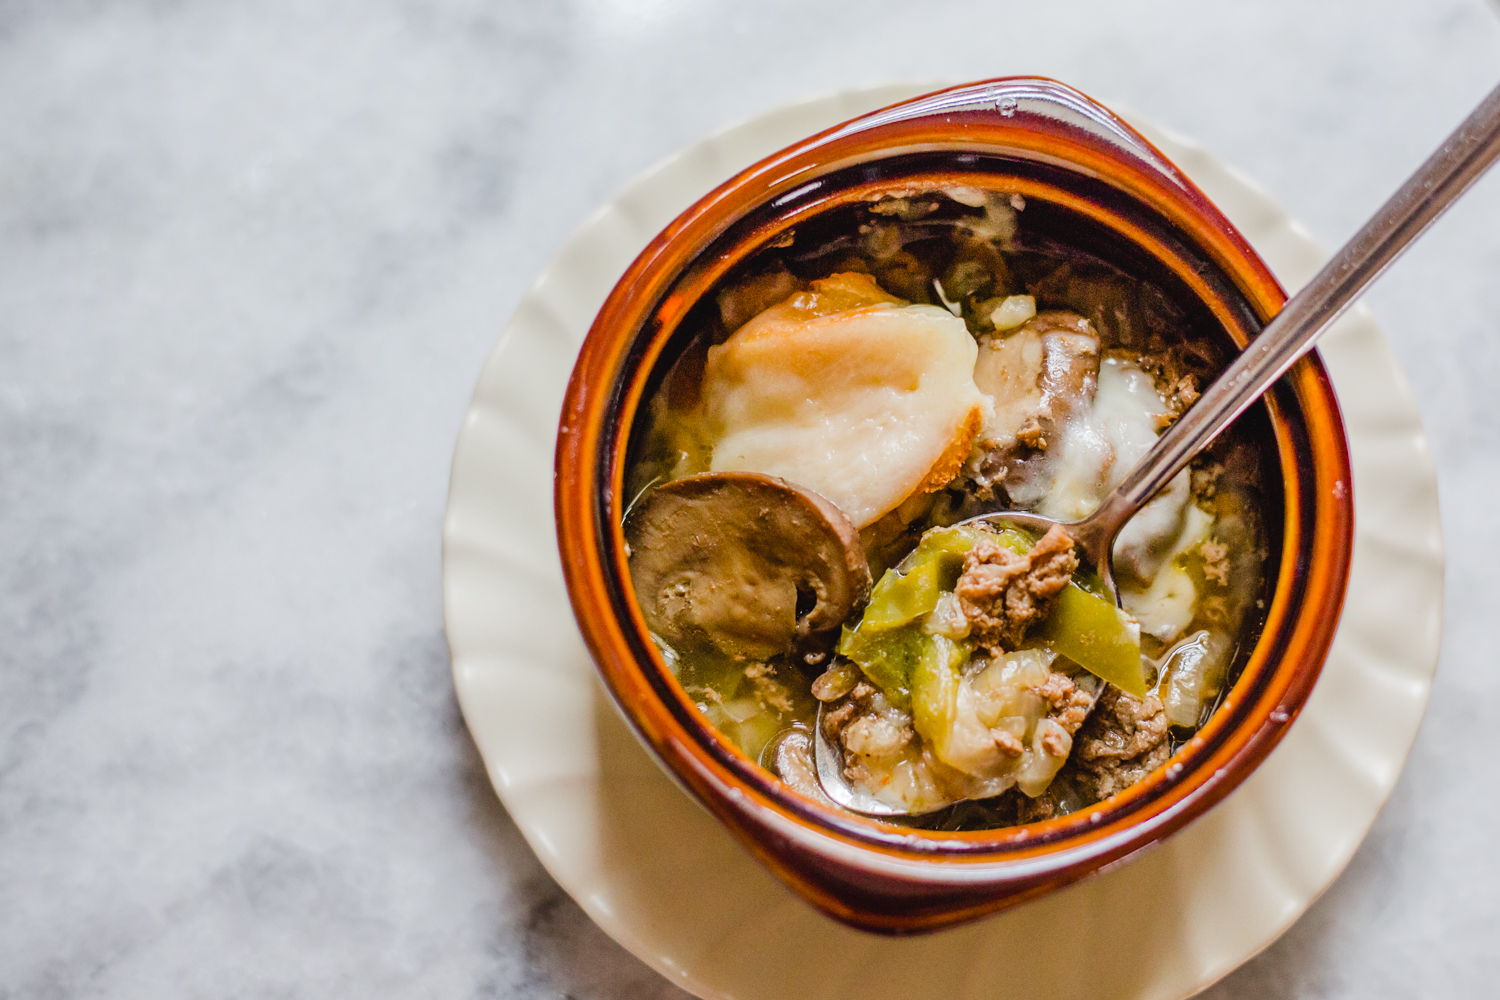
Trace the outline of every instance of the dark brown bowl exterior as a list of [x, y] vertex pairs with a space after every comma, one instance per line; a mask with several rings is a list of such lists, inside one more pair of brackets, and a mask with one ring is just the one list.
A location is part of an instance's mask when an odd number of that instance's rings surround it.
[[[950, 89], [873, 113], [789, 147], [729, 180], [670, 224], [634, 262], [610, 295], [585, 340], [565, 399], [557, 446], [555, 500], [560, 552], [577, 621], [613, 696], [650, 752], [784, 881], [835, 918], [870, 931], [909, 933], [940, 928], [1035, 898], [1146, 849], [1187, 824], [1232, 791], [1276, 746], [1310, 693], [1331, 644], [1346, 588], [1352, 539], [1351, 474], [1341, 418], [1326, 372], [1315, 355], [1301, 361], [1264, 400], [1282, 481], [1280, 558], [1263, 632], [1237, 679], [1213, 718], [1161, 768], [1139, 783], [1088, 810], [1022, 828], [953, 833], [914, 830], [846, 813], [794, 794], [712, 729], [671, 675], [652, 642], [631, 590], [620, 522], [626, 447], [651, 371], [685, 313], [730, 267], [804, 218], [828, 208], [909, 184], [973, 183], [978, 171], [1027, 197], [1056, 202], [1103, 225], [1166, 266], [1200, 298], [1241, 347], [1283, 305], [1285, 294], [1264, 264], [1230, 223], [1161, 153], [1104, 108], [1063, 84], [1036, 78], [1008, 78]], [[839, 186], [852, 169], [866, 181]]]

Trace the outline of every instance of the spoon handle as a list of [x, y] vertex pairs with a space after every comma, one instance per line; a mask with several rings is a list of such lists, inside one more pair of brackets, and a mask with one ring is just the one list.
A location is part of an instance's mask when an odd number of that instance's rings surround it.
[[1145, 503], [1312, 347], [1317, 337], [1434, 221], [1500, 157], [1500, 90], [1497, 86], [1445, 142], [1280, 312], [1162, 437], [1101, 506], [1101, 520], [1121, 524]]

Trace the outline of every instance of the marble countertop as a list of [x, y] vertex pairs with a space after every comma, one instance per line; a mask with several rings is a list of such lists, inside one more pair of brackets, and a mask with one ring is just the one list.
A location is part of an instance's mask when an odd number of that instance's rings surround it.
[[[452, 444], [478, 369], [522, 291], [591, 208], [646, 166], [708, 130], [792, 98], [878, 80], [1044, 73], [1121, 102], [1198, 140], [1263, 183], [1328, 246], [1339, 244], [1500, 77], [1500, 17], [1480, 0], [1056, 3], [938, 0], [922, 5], [791, 0], [233, 0], [171, 3], [38, 0], [0, 5], [0, 881], [0, 997], [658, 997], [682, 995], [604, 936], [543, 872], [492, 793], [454, 703], [440, 613], [438, 538]], [[1500, 477], [1500, 177], [1486, 179], [1368, 297], [1417, 392], [1440, 470], [1449, 564], [1445, 647], [1428, 717], [1395, 795], [1343, 877], [1282, 940], [1206, 994], [1214, 998], [1480, 996], [1500, 976], [1498, 802], [1477, 776], [1500, 706], [1494, 623], [1500, 577], [1483, 568], [1500, 547], [1492, 511]]]

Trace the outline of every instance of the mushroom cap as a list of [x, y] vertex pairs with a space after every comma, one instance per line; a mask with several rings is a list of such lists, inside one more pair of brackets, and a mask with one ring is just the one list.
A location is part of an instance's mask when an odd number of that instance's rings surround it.
[[640, 606], [653, 633], [680, 652], [709, 645], [738, 658], [764, 660], [788, 652], [797, 640], [837, 628], [870, 593], [871, 575], [856, 529], [835, 504], [818, 494], [777, 478], [752, 473], [722, 472], [690, 476], [661, 485], [634, 506], [625, 522], [632, 580]]

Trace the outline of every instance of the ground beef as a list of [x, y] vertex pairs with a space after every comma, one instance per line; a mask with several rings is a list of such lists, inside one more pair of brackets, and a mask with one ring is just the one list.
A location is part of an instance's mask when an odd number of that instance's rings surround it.
[[1195, 499], [1205, 503], [1217, 494], [1219, 481], [1225, 470], [1224, 464], [1216, 462], [1210, 462], [1197, 467], [1193, 468], [1190, 475], [1192, 492]]
[[1034, 799], [1013, 788], [1010, 793], [1015, 798], [1016, 814], [1016, 822], [1020, 824], [1041, 822], [1057, 815], [1057, 805], [1050, 796], [1044, 795]]
[[1095, 801], [1105, 798], [1135, 783], [1166, 762], [1171, 751], [1168, 735], [1169, 724], [1161, 701], [1153, 695], [1137, 698], [1110, 686], [1100, 698], [1098, 706], [1075, 738], [1070, 770], [1078, 788]]
[[792, 714], [795, 710], [792, 693], [776, 676], [776, 667], [770, 663], [752, 663], [745, 668], [745, 674], [751, 681], [757, 699], [763, 707], [770, 707], [784, 714]]
[[954, 590], [971, 625], [971, 635], [979, 645], [997, 653], [1018, 648], [1026, 629], [1047, 614], [1055, 597], [1068, 582], [1078, 563], [1072, 538], [1061, 526], [1053, 526], [1027, 555], [1020, 555], [989, 539], [981, 539], [965, 557], [964, 568]]
[[1216, 366], [1212, 358], [1205, 354], [1202, 345], [1180, 341], [1169, 345], [1153, 336], [1148, 349], [1142, 353], [1126, 352], [1125, 356], [1136, 363], [1145, 371], [1152, 375], [1155, 387], [1166, 403], [1168, 412], [1158, 418], [1159, 430], [1169, 426], [1200, 397], [1199, 386], [1211, 380], [1211, 374]]
[[852, 720], [861, 714], [875, 690], [871, 685], [860, 681], [851, 691], [825, 710], [822, 721], [825, 734], [832, 741], [840, 738], [843, 730]]
[[1017, 433], [1016, 437], [1019, 442], [1027, 447], [1039, 450], [1047, 450], [1047, 441], [1045, 435], [1045, 429], [1037, 417], [1031, 416]]
[[998, 729], [989, 731], [994, 740], [995, 745], [1004, 753], [1011, 758], [1020, 757], [1026, 748], [1019, 738], [1007, 731]]
[[1058, 726], [1037, 726], [1040, 737], [1038, 741], [1043, 753], [1055, 758], [1063, 758], [1069, 753], [1071, 746], [1070, 734]]
[[1227, 587], [1230, 567], [1228, 557], [1228, 545], [1216, 539], [1205, 539], [1198, 547], [1203, 560], [1203, 571], [1206, 581]]
[[893, 755], [914, 738], [914, 731], [908, 726], [901, 726], [886, 716], [871, 714], [857, 717], [843, 729], [842, 736], [845, 748], [850, 752], [864, 756], [888, 757]]
[[861, 679], [844, 695], [826, 705], [821, 721], [823, 735], [830, 741], [846, 749], [843, 774], [848, 782], [872, 788], [877, 782], [878, 775], [861, 755], [868, 755], [875, 758], [890, 758], [917, 737], [907, 714], [894, 711], [879, 690]]
[[1093, 702], [1093, 695], [1075, 684], [1070, 676], [1054, 670], [1042, 685], [1035, 690], [1048, 701], [1050, 709], [1048, 716], [1058, 722], [1070, 736], [1076, 733], [1087, 717]]

